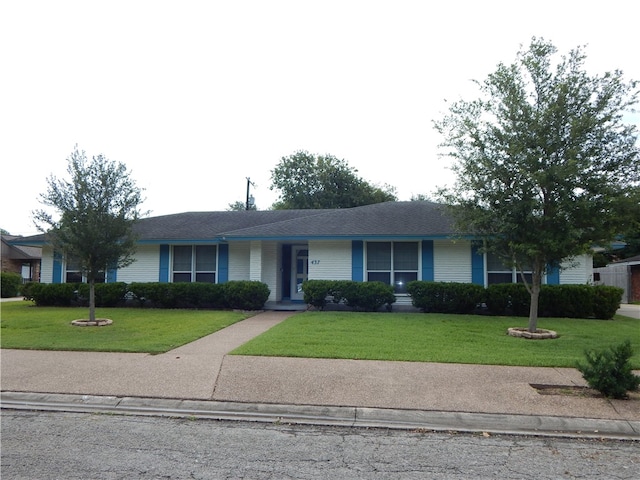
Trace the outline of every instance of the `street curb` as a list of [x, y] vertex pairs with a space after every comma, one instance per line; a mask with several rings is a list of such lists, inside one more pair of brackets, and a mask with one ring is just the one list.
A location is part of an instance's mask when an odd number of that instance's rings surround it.
[[397, 429], [424, 432], [450, 432], [603, 439], [640, 441], [640, 421], [613, 420], [529, 415], [494, 414], [353, 407], [266, 404], [159, 398], [13, 392], [0, 392], [0, 408], [16, 410], [59, 411], [81, 413], [135, 415], [198, 419], [249, 421], [282, 424], [294, 424]]

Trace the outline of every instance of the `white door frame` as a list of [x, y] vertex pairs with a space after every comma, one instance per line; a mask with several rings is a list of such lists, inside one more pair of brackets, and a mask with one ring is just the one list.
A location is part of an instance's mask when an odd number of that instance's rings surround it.
[[[301, 288], [302, 282], [308, 279], [308, 245], [292, 245], [291, 252], [292, 257], [291, 260], [291, 300], [297, 300], [302, 301], [304, 298], [304, 294]], [[299, 258], [299, 252], [306, 252], [306, 255], [301, 255]], [[302, 264], [298, 265], [298, 260], [300, 260]]]

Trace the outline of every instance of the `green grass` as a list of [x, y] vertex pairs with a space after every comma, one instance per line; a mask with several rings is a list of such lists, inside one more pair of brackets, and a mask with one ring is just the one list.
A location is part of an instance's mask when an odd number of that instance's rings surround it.
[[528, 340], [505, 335], [508, 327], [526, 327], [527, 318], [403, 313], [379, 314], [344, 312], [307, 312], [293, 316], [233, 351], [232, 354], [245, 355], [383, 360], [558, 367], [575, 367], [577, 361], [584, 361], [584, 349], [601, 350], [630, 339], [635, 353], [631, 361], [634, 369], [640, 369], [640, 321], [618, 315], [613, 321], [545, 318], [539, 320], [538, 327], [556, 331], [561, 336], [553, 340]]
[[88, 308], [78, 308], [34, 307], [31, 302], [4, 302], [1, 307], [0, 334], [0, 347], [6, 349], [24, 349], [129, 352], [162, 353], [195, 340], [226, 327], [250, 315], [230, 311], [174, 310], [123, 308], [96, 309], [96, 318], [111, 318], [115, 322], [111, 326], [97, 327], [77, 327], [71, 325], [71, 320], [88, 318]]
[[[584, 350], [599, 350], [630, 340], [635, 353], [631, 361], [634, 369], [640, 369], [640, 321], [618, 315], [613, 321], [568, 319], [540, 319], [538, 327], [558, 331], [560, 338], [553, 340], [528, 340], [506, 336], [507, 327], [526, 326], [527, 318], [401, 313], [307, 312], [295, 315], [235, 350], [232, 354], [324, 358], [335, 358], [556, 367], [574, 367], [577, 361], [584, 361]], [[87, 317], [87, 308], [65, 308], [35, 307], [29, 302], [8, 302], [1, 305], [0, 344], [1, 348], [94, 351], [162, 353], [212, 333], [247, 317], [242, 313], [225, 311], [170, 310], [117, 308], [96, 310], [97, 316], [114, 319], [114, 324], [107, 327], [75, 327], [70, 324], [72, 320]]]

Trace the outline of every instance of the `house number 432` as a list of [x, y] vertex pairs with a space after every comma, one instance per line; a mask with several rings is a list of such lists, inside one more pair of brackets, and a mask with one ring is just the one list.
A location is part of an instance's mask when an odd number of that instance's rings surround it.
[[320, 264], [320, 260], [311, 260], [311, 262], [309, 262], [313, 265], [317, 265]]

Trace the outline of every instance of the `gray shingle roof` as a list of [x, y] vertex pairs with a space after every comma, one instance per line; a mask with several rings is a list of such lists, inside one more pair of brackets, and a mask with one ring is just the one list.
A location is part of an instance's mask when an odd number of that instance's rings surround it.
[[[135, 228], [141, 242], [150, 243], [189, 241], [219, 241], [223, 239], [247, 240], [254, 239], [350, 238], [379, 236], [392, 237], [446, 237], [454, 234], [452, 220], [446, 214], [442, 205], [429, 202], [388, 202], [352, 208], [332, 209], [190, 212], [145, 218], [139, 221]], [[25, 237], [26, 243], [44, 243], [44, 236]]]
[[17, 260], [40, 259], [42, 255], [42, 247], [26, 246], [12, 243], [15, 241], [19, 242], [24, 237], [7, 235], [2, 235], [2, 241], [3, 245], [2, 250], [2, 254], [7, 258]]
[[448, 236], [454, 233], [451, 219], [445, 215], [442, 206], [431, 202], [386, 202], [359, 207], [325, 211], [312, 216], [294, 218], [276, 223], [269, 223], [233, 231], [225, 232], [224, 236], [229, 239], [254, 238], [269, 238], [304, 237], [308, 238], [331, 237], [407, 236], [432, 237]]
[[160, 240], [216, 240], [229, 231], [277, 223], [295, 218], [307, 217], [320, 214], [326, 210], [275, 210], [271, 211], [225, 211], [203, 212], [189, 212], [141, 219], [136, 226], [135, 229], [141, 241]]

